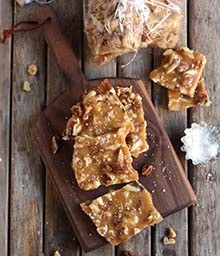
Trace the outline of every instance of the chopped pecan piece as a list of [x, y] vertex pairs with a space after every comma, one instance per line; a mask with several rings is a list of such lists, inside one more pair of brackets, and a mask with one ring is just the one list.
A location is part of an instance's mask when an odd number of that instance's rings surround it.
[[148, 176], [153, 170], [153, 166], [151, 165], [147, 166], [146, 164], [142, 169], [142, 173], [141, 171], [142, 176]]
[[77, 117], [81, 117], [83, 113], [82, 107], [80, 103], [77, 104], [73, 106], [72, 105], [71, 111], [73, 115]]

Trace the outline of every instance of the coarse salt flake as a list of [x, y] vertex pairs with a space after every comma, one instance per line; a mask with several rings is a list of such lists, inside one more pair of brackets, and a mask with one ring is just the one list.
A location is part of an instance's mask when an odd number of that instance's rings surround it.
[[204, 122], [199, 123], [201, 124], [193, 123], [191, 127], [187, 129], [183, 132], [185, 132], [185, 136], [181, 138], [181, 140], [184, 144], [181, 148], [182, 151], [186, 152], [186, 156], [184, 157], [188, 160], [191, 159], [194, 165], [201, 164], [206, 164], [211, 160], [216, 158], [220, 150], [220, 133], [218, 129], [214, 126], [212, 124], [208, 124]]

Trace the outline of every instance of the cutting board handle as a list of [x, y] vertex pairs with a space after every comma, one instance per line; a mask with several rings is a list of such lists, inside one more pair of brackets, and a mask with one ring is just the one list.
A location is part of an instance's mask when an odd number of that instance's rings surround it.
[[51, 50], [53, 54], [64, 79], [65, 79], [67, 88], [71, 88], [75, 84], [79, 84], [84, 85], [86, 82], [84, 75], [78, 63], [78, 61], [68, 41], [62, 31], [62, 29], [56, 14], [52, 7], [47, 5], [43, 5], [45, 6], [40, 6], [36, 14], [37, 22], [41, 23], [47, 19], [50, 21], [45, 25], [42, 28], [43, 33], [50, 50]]

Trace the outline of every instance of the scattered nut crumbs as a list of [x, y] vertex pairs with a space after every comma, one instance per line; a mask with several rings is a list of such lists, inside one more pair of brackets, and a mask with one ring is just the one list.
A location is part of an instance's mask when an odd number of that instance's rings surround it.
[[30, 83], [28, 81], [24, 81], [23, 86], [23, 90], [26, 92], [30, 92], [31, 90]]
[[166, 235], [163, 239], [163, 244], [166, 245], [171, 245], [176, 243], [175, 239], [173, 238], [168, 238]]
[[163, 239], [163, 243], [164, 245], [168, 245], [175, 244], [176, 242], [175, 237], [176, 239], [176, 233], [172, 227], [169, 227], [168, 231], [167, 236], [166, 235]]
[[57, 251], [56, 250], [53, 256], [61, 256], [59, 252]]
[[121, 256], [135, 256], [131, 251], [125, 250], [124, 252], [123, 250]]
[[152, 171], [153, 170], [153, 166], [151, 165], [147, 166], [146, 164], [145, 166], [143, 166], [141, 174], [144, 176], [148, 176]]
[[169, 240], [171, 238], [176, 238], [176, 232], [175, 231], [171, 226], [168, 230], [168, 236]]
[[51, 145], [51, 149], [54, 155], [55, 154], [56, 154], [58, 150], [58, 143], [59, 137], [56, 135], [52, 137]]
[[27, 73], [32, 76], [35, 76], [36, 75], [38, 70], [36, 65], [34, 64], [30, 64], [32, 65], [28, 65], [27, 69]]

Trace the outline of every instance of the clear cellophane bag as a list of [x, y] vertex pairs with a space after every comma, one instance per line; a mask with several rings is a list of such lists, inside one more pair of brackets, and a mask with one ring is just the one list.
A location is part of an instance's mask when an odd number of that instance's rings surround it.
[[181, 9], [179, 0], [85, 0], [84, 11], [84, 26], [89, 46], [91, 49], [95, 59], [98, 64], [103, 64], [116, 57], [128, 52], [134, 52], [141, 48], [145, 48], [149, 46], [157, 46], [163, 48], [172, 48], [177, 44], [181, 17]]

